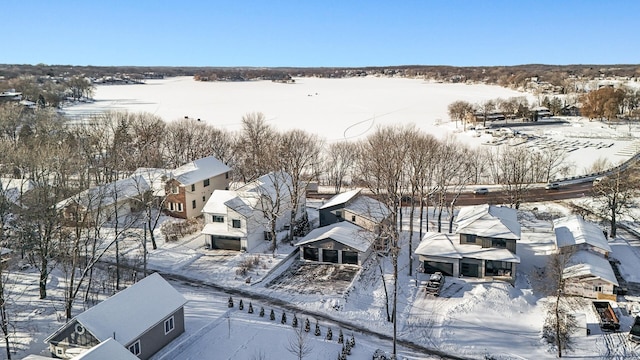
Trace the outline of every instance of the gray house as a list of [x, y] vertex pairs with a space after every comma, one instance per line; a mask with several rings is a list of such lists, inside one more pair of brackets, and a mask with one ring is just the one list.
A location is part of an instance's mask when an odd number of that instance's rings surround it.
[[357, 225], [349, 222], [340, 222], [312, 230], [309, 234], [294, 245], [299, 247], [301, 260], [324, 263], [360, 265], [369, 257], [372, 251], [372, 245], [374, 238], [373, 234]]
[[516, 254], [516, 242], [520, 239], [521, 229], [515, 209], [490, 205], [480, 205], [462, 208], [456, 218], [457, 228], [455, 234], [435, 233], [430, 232], [425, 235], [415, 252], [419, 257], [423, 272], [432, 273], [438, 271], [450, 276], [463, 276], [481, 278], [490, 278], [511, 281], [515, 280], [516, 264], [520, 263], [520, 259]]
[[152, 274], [139, 282], [107, 299], [73, 318], [44, 340], [49, 344], [52, 357], [69, 359], [81, 353], [83, 349], [89, 349], [111, 338], [115, 340], [140, 359], [148, 359], [163, 347], [184, 332], [184, 306], [186, 299], [158, 274]]

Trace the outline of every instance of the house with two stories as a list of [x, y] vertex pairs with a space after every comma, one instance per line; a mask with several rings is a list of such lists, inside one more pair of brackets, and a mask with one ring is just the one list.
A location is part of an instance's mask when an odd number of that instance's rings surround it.
[[200, 216], [203, 208], [215, 190], [224, 190], [229, 188], [229, 174], [231, 169], [219, 160], [212, 156], [192, 161], [171, 171], [165, 185], [166, 198], [164, 202], [164, 207], [168, 214], [174, 217], [181, 218], [192, 218]]
[[76, 316], [45, 339], [49, 346], [52, 357], [69, 359], [79, 355], [83, 350], [92, 348], [110, 339], [114, 340], [134, 355], [141, 359], [148, 359], [162, 348], [184, 332], [184, 306], [186, 302], [185, 298], [157, 273], [147, 276], [147, 277]]
[[[201, 233], [205, 236], [206, 246], [211, 249], [241, 250], [251, 252], [266, 241], [271, 240], [270, 229], [273, 222], [277, 231], [282, 231], [289, 227], [292, 214], [292, 204], [290, 192], [292, 177], [284, 172], [275, 172], [264, 175], [253, 181], [242, 186], [236, 190], [215, 190], [203, 209], [205, 225]], [[306, 210], [304, 194], [300, 194], [298, 201], [299, 207], [294, 215], [296, 219], [300, 219]]]
[[602, 229], [578, 215], [570, 215], [553, 221], [553, 225], [555, 236], [556, 252], [570, 256], [568, 263], [563, 272], [563, 278], [565, 282], [565, 292], [570, 295], [599, 299], [616, 300], [616, 288], [619, 284], [609, 261], [609, 256], [612, 250]]
[[441, 272], [446, 275], [458, 277], [463, 276], [481, 278], [490, 278], [511, 281], [515, 281], [516, 265], [521, 262], [519, 257], [516, 253], [516, 244], [521, 236], [521, 227], [517, 219], [516, 209], [485, 204], [476, 206], [463, 207], [459, 212], [455, 221], [456, 228], [455, 233], [440, 233], [430, 232], [426, 233], [414, 253], [419, 256], [421, 270], [426, 273]]

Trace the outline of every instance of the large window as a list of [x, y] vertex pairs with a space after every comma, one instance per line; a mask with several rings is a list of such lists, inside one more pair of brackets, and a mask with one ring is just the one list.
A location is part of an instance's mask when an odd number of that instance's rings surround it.
[[203, 182], [203, 186], [206, 187], [210, 185], [210, 179], [205, 179]]
[[224, 216], [217, 215], [213, 215], [213, 222], [218, 223], [224, 223]]
[[195, 209], [196, 207], [196, 200], [194, 200], [196, 199], [192, 200], [192, 208]]
[[164, 325], [165, 335], [167, 334], [173, 330], [175, 325], [174, 322], [174, 318], [172, 315], [171, 317], [166, 320], [165, 319]]
[[506, 240], [502, 239], [491, 239], [491, 247], [494, 248], [507, 248], [507, 244]]
[[241, 221], [237, 219], [233, 219], [235, 220], [232, 220], [232, 227], [235, 228], [241, 228]]
[[129, 347], [129, 351], [135, 355], [139, 355], [141, 354], [141, 350], [140, 339], [130, 346]]
[[177, 203], [177, 210], [178, 212], [182, 212], [183, 210], [183, 204], [181, 203]]
[[462, 234], [462, 244], [475, 244], [476, 242], [476, 235], [472, 234]]
[[501, 261], [497, 261], [487, 260], [485, 263], [485, 276], [511, 276], [512, 268], [512, 264], [509, 262]]

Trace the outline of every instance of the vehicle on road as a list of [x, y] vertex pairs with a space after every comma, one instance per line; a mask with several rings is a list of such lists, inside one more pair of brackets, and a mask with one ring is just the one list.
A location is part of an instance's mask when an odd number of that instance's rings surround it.
[[431, 274], [429, 280], [426, 284], [425, 288], [425, 292], [435, 296], [439, 296], [445, 282], [445, 276], [440, 272], [436, 272]]
[[560, 186], [559, 183], [547, 183], [545, 187], [546, 190], [558, 190]]
[[474, 190], [474, 194], [479, 195], [484, 195], [488, 194], [489, 191], [488, 188], [482, 187], [481, 188], [477, 188]]

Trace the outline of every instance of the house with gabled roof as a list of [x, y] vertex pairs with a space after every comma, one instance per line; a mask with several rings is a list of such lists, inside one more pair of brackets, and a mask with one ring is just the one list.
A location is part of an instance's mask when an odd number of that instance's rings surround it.
[[[206, 246], [211, 249], [242, 250], [250, 252], [270, 238], [269, 232], [270, 220], [265, 217], [265, 212], [275, 217], [275, 225], [276, 231], [282, 231], [290, 225], [292, 204], [289, 189], [292, 180], [290, 176], [284, 172], [266, 174], [236, 190], [215, 190], [202, 210], [205, 223], [202, 233], [205, 237]], [[298, 201], [300, 207], [295, 215], [298, 220], [305, 212], [305, 198], [303, 193]], [[277, 204], [277, 208], [270, 208]]]
[[79, 223], [89, 226], [115, 220], [116, 216], [120, 217], [130, 214], [139, 210], [141, 205], [140, 200], [146, 192], [150, 191], [149, 185], [142, 176], [133, 176], [110, 183], [93, 187], [85, 190], [77, 194], [59, 202], [56, 207], [62, 214], [64, 219], [68, 222]]
[[350, 222], [344, 221], [317, 228], [312, 231], [294, 245], [300, 249], [300, 260], [307, 261], [325, 263], [362, 265], [372, 252], [372, 246], [375, 239], [372, 233], [365, 229], [357, 225]]
[[26, 179], [0, 178], [0, 196], [4, 197], [8, 202], [16, 206], [20, 206], [23, 196], [33, 189], [35, 185], [34, 185], [33, 181]]
[[[391, 212], [388, 207], [381, 202], [371, 197], [362, 194], [361, 189], [357, 189], [337, 194], [330, 199], [319, 208], [319, 227], [323, 227], [332, 224], [343, 221], [347, 221], [355, 224], [375, 234], [380, 234], [382, 227], [389, 225], [391, 221]], [[374, 244], [377, 251], [384, 251], [388, 250], [389, 244], [380, 237]]]
[[485, 204], [476, 206], [464, 207], [460, 210], [456, 218], [456, 229], [455, 234], [427, 232], [414, 253], [420, 258], [422, 272], [431, 273], [438, 271], [450, 276], [464, 276], [480, 278], [490, 278], [513, 281], [516, 273], [516, 264], [520, 263], [520, 258], [516, 254], [516, 243], [521, 237], [521, 228], [517, 218], [516, 210], [509, 208]]
[[563, 279], [565, 279], [565, 290], [567, 294], [599, 299], [616, 300], [616, 287], [619, 285], [611, 264], [608, 259], [612, 250], [603, 231], [597, 225], [587, 221], [579, 215], [570, 215], [553, 221], [556, 246], [557, 251], [570, 256], [568, 263], [563, 272]]
[[193, 218], [201, 215], [203, 208], [215, 190], [224, 190], [229, 188], [229, 174], [231, 170], [228, 166], [212, 156], [202, 158], [183, 165], [172, 171], [165, 185], [166, 197], [164, 207], [169, 215], [180, 218]]
[[157, 273], [147, 277], [76, 316], [45, 339], [49, 345], [52, 357], [69, 359], [79, 354], [79, 349], [89, 349], [111, 338], [123, 346], [140, 359], [147, 359], [184, 332], [184, 306], [186, 302], [185, 298]]
[[[79, 353], [70, 358], [72, 360], [139, 360], [139, 358], [134, 355], [122, 345], [112, 338], [110, 338], [88, 349], [77, 348], [73, 350], [70, 349], [67, 353], [70, 357], [76, 350]], [[35, 355], [30, 355], [22, 360], [32, 360], [51, 359], [51, 357], [47, 357]]]

